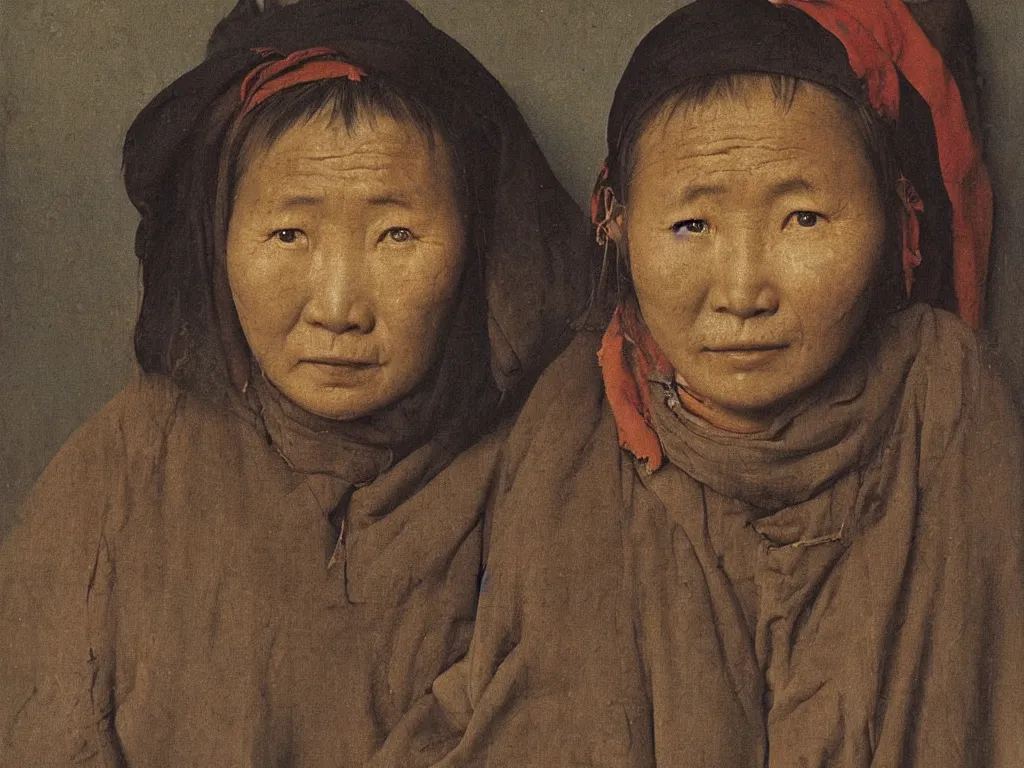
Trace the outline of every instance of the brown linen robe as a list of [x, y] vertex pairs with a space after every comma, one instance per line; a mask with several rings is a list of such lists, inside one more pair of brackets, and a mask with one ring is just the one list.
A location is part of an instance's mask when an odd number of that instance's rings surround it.
[[434, 678], [464, 650], [471, 627], [480, 565], [481, 521], [501, 433], [482, 440], [437, 473], [428, 448], [415, 452], [373, 482], [351, 491], [340, 545], [329, 516], [350, 484], [332, 472], [351, 463], [292, 417], [266, 419], [267, 435], [244, 413], [220, 408], [175, 387], [163, 377], [141, 375], [71, 438], [45, 472], [26, 505], [24, 523], [5, 540], [0, 558], [0, 725], [0, 765], [195, 766], [358, 765]]
[[615, 421], [603, 395], [595, 335], [582, 334], [541, 379], [507, 443], [475, 633], [469, 656], [443, 676], [378, 756], [378, 765], [408, 765], [409, 742], [423, 764], [450, 766], [837, 766], [1006, 767], [1024, 765], [1024, 620], [1022, 438], [1014, 408], [970, 330], [950, 314], [918, 305], [896, 316], [803, 405], [757, 436], [724, 434], [681, 411], [670, 390], [655, 382], [656, 424], [670, 461], [652, 474], [618, 445]]

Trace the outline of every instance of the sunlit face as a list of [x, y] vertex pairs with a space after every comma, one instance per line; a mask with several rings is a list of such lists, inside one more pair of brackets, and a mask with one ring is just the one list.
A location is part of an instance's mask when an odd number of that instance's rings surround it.
[[450, 161], [440, 139], [433, 148], [415, 126], [383, 116], [362, 116], [350, 130], [323, 114], [289, 129], [271, 147], [251, 160], [238, 184], [229, 226], [226, 267], [237, 314], [250, 348], [268, 378], [285, 396], [311, 413], [334, 419], [354, 419], [397, 401], [422, 381], [432, 364], [458, 288], [464, 257], [464, 239]]
[[824, 377], [846, 352], [862, 324], [885, 242], [885, 217], [873, 170], [849, 108], [825, 89], [802, 82], [791, 105], [778, 102], [768, 82], [759, 78], [737, 95], [719, 97], [693, 109], [663, 110], [641, 137], [626, 209], [626, 233], [632, 277], [642, 314], [655, 339], [689, 390], [734, 417], [761, 425], [791, 400]]

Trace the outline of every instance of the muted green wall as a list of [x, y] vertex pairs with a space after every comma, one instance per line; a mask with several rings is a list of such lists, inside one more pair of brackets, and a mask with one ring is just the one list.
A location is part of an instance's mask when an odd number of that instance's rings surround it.
[[[234, 0], [0, 0], [0, 403], [0, 534], [7, 529], [23, 494], [69, 433], [120, 388], [130, 368], [130, 335], [139, 293], [132, 241], [136, 217], [124, 195], [119, 176], [121, 137], [135, 114], [162, 87], [199, 60], [208, 31]], [[603, 155], [603, 129], [614, 86], [633, 47], [647, 29], [681, 3], [677, 0], [518, 0], [413, 0], [434, 22], [460, 40], [506, 85], [531, 122], [557, 173], [582, 203]], [[990, 129], [987, 143], [998, 196], [997, 256], [991, 316], [1016, 392], [1024, 392], [1024, 166], [1024, 2], [1020, 0], [971, 0], [978, 22], [983, 67], [988, 76]]]
[[985, 76], [987, 129], [986, 134], [986, 153], [996, 192], [996, 220], [993, 273], [991, 278], [988, 324], [997, 342], [1005, 372], [1015, 392], [1019, 404], [1024, 403], [1024, 0], [970, 0], [978, 24], [979, 52]]

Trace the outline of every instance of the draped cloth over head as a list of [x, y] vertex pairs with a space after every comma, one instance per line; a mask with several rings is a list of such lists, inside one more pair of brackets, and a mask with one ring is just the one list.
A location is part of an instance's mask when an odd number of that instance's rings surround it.
[[[145, 295], [136, 334], [136, 354], [145, 371], [165, 373], [185, 387], [214, 396], [243, 390], [250, 376], [250, 356], [233, 309], [222, 260], [226, 227], [220, 172], [225, 144], [241, 113], [258, 105], [242, 103], [243, 81], [277, 76], [312, 52], [319, 55], [322, 77], [377, 78], [422, 101], [463, 160], [471, 229], [466, 236], [471, 249], [455, 318], [434, 373], [419, 389], [380, 415], [335, 426], [355, 442], [404, 454], [442, 427], [461, 435], [467, 425], [492, 421], [501, 406], [513, 405], [568, 338], [571, 321], [583, 310], [589, 289], [586, 248], [575, 228], [579, 211], [555, 179], [514, 104], [497, 81], [469, 53], [402, 0], [304, 0], [279, 8], [242, 0], [213, 33], [204, 62], [169, 86], [141, 113], [129, 131], [124, 148], [124, 173], [128, 194], [142, 216], [135, 247], [143, 268]], [[290, 70], [297, 84], [308, 80], [312, 69]]]
[[[607, 189], [623, 200], [622, 179], [618, 178], [621, 146], [632, 128], [685, 82], [702, 78], [748, 73], [785, 75], [827, 87], [858, 103], [866, 104], [893, 126], [895, 154], [902, 177], [898, 192], [904, 200], [903, 260], [909, 298], [953, 310], [977, 328], [981, 322], [992, 222], [991, 186], [958, 89], [941, 57], [900, 0], [698, 0], [669, 16], [641, 41], [619, 83], [608, 122], [609, 155], [599, 180], [591, 215], [600, 232], [609, 217]], [[609, 327], [601, 358], [608, 394], [619, 425], [622, 444], [657, 469], [663, 458], [644, 397], [647, 371], [667, 364], [634, 308], [622, 304]]]

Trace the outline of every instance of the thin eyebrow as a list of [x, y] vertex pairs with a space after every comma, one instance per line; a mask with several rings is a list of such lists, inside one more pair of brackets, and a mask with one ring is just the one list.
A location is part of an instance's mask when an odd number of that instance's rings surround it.
[[389, 206], [394, 207], [406, 208], [407, 209], [412, 207], [411, 203], [406, 199], [398, 196], [386, 194], [369, 198], [367, 202], [370, 206], [385, 207]]
[[724, 194], [727, 190], [723, 185], [700, 185], [698, 186], [691, 186], [686, 188], [680, 198], [680, 203], [684, 204], [691, 204], [705, 197], [710, 197]]
[[[280, 208], [288, 208], [317, 207], [323, 205], [325, 200], [322, 196], [310, 195], [292, 195], [284, 198], [276, 206]], [[368, 205], [376, 207], [389, 207], [412, 208], [412, 204], [406, 199], [395, 195], [385, 194], [372, 197], [367, 200]]]
[[774, 198], [780, 197], [793, 192], [808, 192], [813, 193], [818, 191], [818, 188], [810, 181], [802, 177], [796, 177], [784, 180], [772, 186], [769, 192], [770, 196]]
[[322, 205], [325, 200], [319, 196], [303, 195], [288, 196], [280, 201], [279, 207], [283, 208], [314, 207]]

